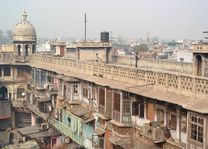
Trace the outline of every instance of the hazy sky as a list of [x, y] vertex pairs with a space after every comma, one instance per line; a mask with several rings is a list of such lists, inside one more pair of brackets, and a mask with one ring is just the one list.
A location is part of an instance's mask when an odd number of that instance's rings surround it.
[[110, 31], [116, 37], [120, 36], [130, 38], [136, 38], [145, 37], [147, 32], [150, 32], [150, 37], [156, 36], [167, 39], [201, 39], [203, 36], [202, 31], [208, 30], [208, 0], [0, 0], [0, 29], [5, 30], [9, 29], [14, 30], [15, 25], [20, 19], [25, 6], [28, 16], [28, 20], [35, 26], [38, 37], [48, 37], [52, 38], [57, 37], [73, 37], [82, 38], [84, 35], [84, 13], [87, 12], [87, 36], [91, 38], [98, 38], [101, 31]]

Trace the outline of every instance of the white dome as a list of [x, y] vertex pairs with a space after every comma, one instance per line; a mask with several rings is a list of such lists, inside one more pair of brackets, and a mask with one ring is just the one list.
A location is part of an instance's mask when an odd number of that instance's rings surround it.
[[34, 26], [28, 21], [27, 20], [27, 15], [25, 11], [22, 16], [23, 16], [22, 20], [16, 25], [15, 30], [13, 36], [13, 41], [35, 41], [36, 43], [36, 32]]

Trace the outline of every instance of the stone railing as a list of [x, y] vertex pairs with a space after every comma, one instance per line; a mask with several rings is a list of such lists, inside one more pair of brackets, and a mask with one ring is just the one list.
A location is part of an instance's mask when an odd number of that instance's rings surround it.
[[92, 62], [85, 62], [68, 59], [58, 57], [38, 55], [33, 55], [30, 62], [31, 66], [37, 67], [57, 72], [57, 73], [66, 74], [70, 72], [81, 74], [85, 74], [93, 76], [101, 77], [107, 79], [123, 82], [129, 83], [133, 85], [149, 84], [152, 83], [156, 88], [160, 88], [166, 91], [174, 92], [178, 94], [197, 97], [196, 96], [201, 96], [207, 95], [208, 91], [208, 78], [204, 77], [199, 77], [189, 74], [170, 71], [166, 71], [158, 69], [137, 68], [126, 66]]
[[[192, 74], [192, 63], [179, 62], [173, 61], [164, 60], [148, 59], [140, 59], [137, 64], [139, 68], [152, 68], [158, 70], [163, 70], [179, 72], [190, 74]], [[124, 65], [135, 66], [135, 57], [133, 56], [113, 56], [112, 59], [113, 63], [118, 64]]]
[[6, 64], [5, 63], [7, 64], [8, 63], [25, 63], [30, 61], [30, 56], [18, 56], [16, 55], [12, 52], [0, 52], [0, 63]]
[[15, 62], [15, 57], [13, 53], [14, 52], [0, 52], [0, 63], [10, 63]]

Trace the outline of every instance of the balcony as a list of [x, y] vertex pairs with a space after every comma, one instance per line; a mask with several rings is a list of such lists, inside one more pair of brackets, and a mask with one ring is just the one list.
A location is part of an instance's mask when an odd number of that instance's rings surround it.
[[143, 128], [144, 135], [149, 138], [155, 143], [160, 143], [165, 141], [165, 137], [164, 130], [163, 131], [162, 127], [158, 126], [150, 126], [150, 124], [145, 124]]
[[11, 105], [10, 101], [0, 101], [0, 119], [10, 118], [11, 116]]
[[84, 140], [83, 140], [82, 136], [79, 136], [78, 133], [75, 133], [71, 131], [69, 127], [65, 126], [64, 124], [59, 121], [58, 121], [53, 118], [49, 118], [48, 122], [54, 127], [57, 129], [55, 130], [59, 130], [58, 131], [66, 136], [70, 137], [71, 139], [80, 145], [83, 145], [84, 144]]

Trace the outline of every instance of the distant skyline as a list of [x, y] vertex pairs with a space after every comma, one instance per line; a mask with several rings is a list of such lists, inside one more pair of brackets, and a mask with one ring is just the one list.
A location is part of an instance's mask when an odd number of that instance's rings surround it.
[[99, 38], [100, 32], [103, 31], [111, 31], [114, 37], [122, 37], [131, 39], [138, 38], [145, 38], [148, 31], [150, 37], [158, 36], [161, 39], [194, 39], [199, 40], [203, 38], [202, 32], [208, 29], [208, 20], [206, 16], [208, 13], [208, 0], [75, 0], [1, 0], [0, 3], [1, 8], [0, 11], [0, 30], [7, 31], [5, 30], [10, 30], [14, 31], [15, 25], [21, 18], [21, 16], [25, 8], [28, 15], [28, 20], [35, 26], [38, 37], [54, 38], [65, 37], [84, 38], [84, 13], [87, 13], [87, 38]]

